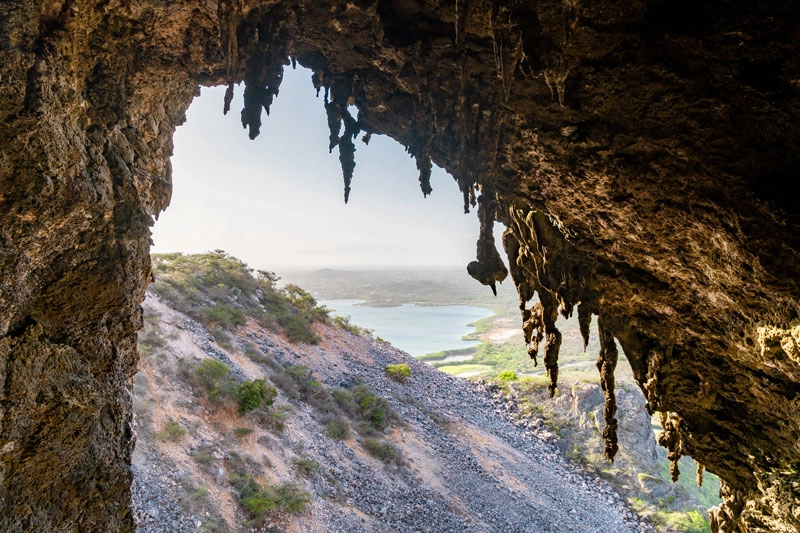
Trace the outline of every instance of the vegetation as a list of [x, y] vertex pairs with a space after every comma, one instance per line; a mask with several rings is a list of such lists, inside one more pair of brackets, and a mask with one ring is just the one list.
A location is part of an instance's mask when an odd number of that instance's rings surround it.
[[363, 328], [354, 324], [350, 322], [350, 317], [334, 316], [333, 318], [333, 322], [336, 326], [357, 336], [368, 336], [372, 335], [372, 330], [367, 328]]
[[231, 370], [229, 366], [214, 358], [207, 358], [200, 362], [194, 370], [196, 385], [200, 387], [208, 396], [211, 400], [217, 400], [230, 391], [233, 383], [231, 376]]
[[307, 457], [303, 456], [304, 457], [294, 457], [291, 461], [296, 470], [298, 475], [305, 476], [309, 475], [319, 468], [319, 463]]
[[249, 358], [252, 361], [259, 364], [264, 364], [272, 368], [281, 366], [270, 356], [265, 354], [256, 346], [250, 343], [245, 350], [245, 356]]
[[155, 436], [157, 439], [165, 441], [177, 442], [183, 439], [187, 433], [187, 430], [177, 422], [171, 421], [166, 424], [161, 431], [157, 432]]
[[258, 408], [263, 404], [269, 406], [273, 404], [278, 391], [273, 387], [267, 387], [263, 379], [257, 379], [253, 381], [246, 381], [240, 384], [236, 390], [235, 394], [238, 402], [238, 415], [243, 415]]
[[[576, 429], [577, 421], [566, 414], [562, 414], [549, 407], [546, 377], [524, 377], [516, 382], [498, 382], [500, 388], [514, 393], [524, 417], [541, 418], [545, 426], [560, 437], [560, 445], [566, 445], [566, 457], [611, 482], [621, 494], [627, 494], [632, 507], [641, 515], [648, 518], [661, 530], [699, 533], [710, 530], [704, 515], [704, 510], [718, 503], [719, 481], [713, 474], [706, 473], [702, 488], [696, 486], [694, 475], [682, 475], [676, 483], [670, 482], [669, 461], [663, 455], [654, 470], [652, 463], [640, 461], [623, 447], [619, 451], [612, 466], [604, 457], [600, 425], [594, 433], [587, 434]], [[696, 464], [688, 457], [682, 457], [680, 467], [683, 472], [695, 472]], [[653, 496], [654, 493], [663, 494], [666, 488], [669, 496], [660, 499]], [[599, 417], [590, 411], [586, 416], [592, 421]], [[624, 390], [627, 384], [622, 383], [619, 390]], [[618, 411], [618, 418], [625, 414]], [[659, 487], [659, 492], [652, 488]]]
[[297, 514], [304, 512], [312, 501], [311, 494], [303, 490], [295, 482], [286, 482], [276, 485], [269, 483], [262, 486], [249, 474], [244, 473], [233, 476], [232, 482], [239, 495], [239, 502], [249, 513], [255, 522], [262, 522], [274, 512], [282, 512]]
[[364, 449], [372, 456], [384, 462], [388, 462], [398, 460], [399, 456], [399, 451], [395, 446], [385, 440], [377, 438], [372, 437], [364, 439], [363, 443]]
[[314, 378], [310, 370], [304, 365], [291, 365], [284, 367], [281, 371], [277, 371], [271, 376], [271, 380], [289, 397], [299, 399], [314, 407], [317, 411], [323, 414], [330, 413], [335, 409], [335, 405], [327, 388]]
[[498, 380], [503, 381], [514, 381], [518, 379], [518, 377], [515, 372], [508, 370], [500, 373], [497, 377]]
[[331, 438], [335, 440], [344, 440], [350, 437], [350, 430], [348, 422], [343, 418], [336, 416], [326, 424], [326, 434]]
[[403, 383], [410, 377], [411, 371], [407, 364], [391, 364], [386, 366], [385, 371], [388, 377], [398, 382]]
[[266, 271], [253, 272], [244, 262], [220, 250], [203, 254], [185, 255], [178, 253], [152, 255], [152, 263], [156, 280], [151, 289], [159, 296], [169, 301], [174, 308], [192, 317], [211, 329], [218, 338], [225, 340], [225, 331], [245, 324], [249, 316], [263, 326], [282, 331], [290, 342], [318, 343], [318, 339], [310, 325], [317, 320], [328, 321], [327, 310], [316, 305], [316, 301], [306, 292], [295, 285], [289, 285], [281, 291], [275, 286], [279, 279], [274, 273]]
[[436, 367], [441, 371], [450, 374], [458, 376], [458, 375], [467, 374], [471, 376], [485, 376], [492, 373], [492, 367], [487, 365], [473, 364], [455, 364], [451, 365], [444, 365]]
[[385, 399], [379, 396], [363, 383], [348, 389], [338, 389], [333, 392], [333, 398], [345, 413], [358, 422], [359, 431], [366, 435], [370, 435], [376, 431], [385, 429], [390, 419], [395, 416]]

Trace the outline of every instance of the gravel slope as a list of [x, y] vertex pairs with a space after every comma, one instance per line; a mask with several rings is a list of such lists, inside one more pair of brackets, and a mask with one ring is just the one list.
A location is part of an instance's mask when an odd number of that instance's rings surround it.
[[[233, 499], [228, 472], [232, 456], [246, 459], [256, 477], [273, 480], [296, 480], [315, 497], [311, 509], [302, 515], [278, 516], [264, 530], [331, 532], [538, 532], [573, 531], [615, 533], [630, 531], [651, 531], [604, 482], [565, 462], [556, 447], [542, 439], [535, 428], [510, 419], [502, 403], [492, 398], [483, 385], [447, 376], [382, 342], [320, 324], [318, 333], [324, 340], [319, 346], [293, 346], [275, 334], [252, 325], [237, 331], [233, 349], [223, 350], [202, 326], [150, 296], [145, 304], [150, 313], [158, 313], [166, 344], [156, 355], [144, 357], [136, 388], [139, 439], [134, 456], [134, 498], [140, 532], [171, 531], [240, 530], [247, 518]], [[250, 342], [282, 364], [306, 364], [317, 379], [332, 389], [361, 381], [387, 400], [400, 419], [383, 436], [402, 450], [402, 464], [381, 462], [364, 452], [360, 436], [337, 442], [326, 436], [319, 414], [310, 405], [280, 396], [276, 405], [292, 406], [284, 433], [275, 434], [233, 414], [211, 409], [175, 376], [179, 358], [189, 362], [213, 356], [231, 365], [241, 378], [270, 377], [270, 368], [252, 362], [242, 354]], [[179, 421], [188, 435], [176, 443], [154, 439], [154, 433], [167, 419]], [[291, 458], [301, 456], [316, 460], [320, 466], [309, 478], [296, 478], [290, 466]], [[406, 363], [413, 373], [404, 384], [388, 379], [382, 369], [389, 363]], [[203, 469], [189, 455], [201, 448], [211, 450], [216, 463]], [[251, 426], [255, 432], [246, 439], [231, 438], [232, 427]], [[200, 486], [208, 494], [192, 501]]]

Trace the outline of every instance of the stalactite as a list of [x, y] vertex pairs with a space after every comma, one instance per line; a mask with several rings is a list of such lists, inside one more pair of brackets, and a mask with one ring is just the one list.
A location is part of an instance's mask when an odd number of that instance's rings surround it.
[[324, 106], [326, 113], [329, 132], [329, 153], [339, 144], [340, 140], [339, 133], [341, 126], [342, 118], [340, 112], [340, 106], [334, 102], [328, 101], [327, 90], [326, 93]]
[[546, 338], [544, 364], [549, 378], [548, 391], [551, 398], [555, 395], [555, 391], [557, 387], [558, 377], [558, 358], [562, 337], [560, 332], [553, 324], [551, 331], [547, 331], [546, 325]]
[[342, 169], [344, 182], [344, 202], [348, 203], [351, 188], [351, 184], [355, 166], [355, 159], [354, 154], [356, 150], [353, 140], [358, 134], [360, 130], [357, 121], [350, 115], [345, 106], [341, 106], [339, 113], [344, 123], [344, 131], [339, 141], [339, 157]]
[[538, 366], [537, 356], [540, 343], [544, 337], [544, 323], [542, 319], [543, 310], [541, 304], [537, 303], [531, 309], [527, 309], [527, 303], [532, 299], [534, 292], [520, 264], [520, 244], [510, 226], [503, 234], [503, 245], [509, 260], [510, 272], [519, 296], [519, 307], [522, 319], [522, 328], [525, 342], [528, 347], [527, 353], [534, 362], [534, 366]]
[[249, 138], [254, 139], [260, 134], [262, 108], [269, 115], [271, 105], [274, 99], [279, 93], [279, 89], [283, 78], [284, 66], [289, 64], [287, 47], [291, 46], [286, 37], [281, 23], [277, 23], [276, 28], [269, 27], [260, 32], [258, 27], [254, 28], [252, 38], [255, 46], [261, 34], [272, 40], [265, 51], [254, 55], [248, 60], [243, 78], [245, 83], [244, 96], [244, 106], [241, 112], [241, 122], [244, 128], [249, 128]]
[[[325, 75], [322, 70], [319, 69], [312, 72], [312, 83], [316, 91], [316, 96], [319, 97], [320, 91], [324, 84]], [[326, 86], [325, 98], [327, 102], [328, 96], [328, 88]]]
[[238, 72], [239, 66], [239, 58], [237, 28], [241, 15], [241, 4], [237, 1], [232, 2], [220, 2], [219, 7], [221, 21], [225, 21], [224, 25], [227, 36], [225, 43], [226, 71], [226, 77], [228, 84], [224, 98], [223, 113], [225, 116], [229, 112], [234, 92], [234, 85], [233, 81]]
[[662, 351], [657, 349], [652, 349], [648, 358], [646, 380], [642, 386], [646, 399], [645, 407], [650, 415], [659, 409], [659, 397], [657, 389], [658, 381], [658, 372], [664, 362], [664, 355]]
[[432, 163], [429, 154], [425, 153], [416, 156], [416, 165], [419, 172], [419, 179], [420, 187], [425, 198], [432, 193], [432, 188], [430, 184], [430, 180], [432, 169]]
[[698, 487], [702, 487], [703, 481], [703, 477], [705, 466], [698, 462], [697, 465], [696, 482]]
[[468, 264], [467, 269], [469, 275], [484, 285], [490, 286], [494, 295], [496, 296], [496, 282], [501, 282], [507, 277], [508, 272], [497, 250], [493, 232], [496, 204], [494, 193], [490, 188], [484, 188], [478, 203], [478, 216], [480, 223], [479, 237], [477, 243], [477, 260]]
[[588, 345], [590, 333], [590, 328], [592, 313], [588, 305], [582, 302], [578, 306], [578, 317], [579, 327], [583, 342], [583, 348], [585, 352]]
[[603, 317], [599, 316], [597, 320], [600, 340], [600, 353], [596, 365], [600, 374], [600, 380], [605, 399], [604, 414], [604, 427], [602, 435], [604, 440], [605, 456], [608, 460], [613, 461], [618, 448], [616, 411], [615, 382], [614, 372], [618, 361], [618, 353], [613, 335], [604, 322]]
[[683, 444], [680, 429], [680, 425], [682, 421], [676, 413], [670, 413], [660, 412], [660, 419], [663, 430], [658, 439], [659, 444], [668, 449], [668, 458], [670, 461], [670, 472], [673, 483], [678, 480], [680, 473], [678, 462], [683, 454]]
[[234, 94], [234, 83], [229, 83], [226, 89], [225, 96], [224, 95], [223, 114], [226, 115], [230, 111], [230, 107]]
[[241, 122], [244, 129], [249, 128], [249, 139], [254, 139], [259, 135], [261, 124], [261, 112], [267, 100], [267, 92], [266, 88], [253, 85], [249, 85], [245, 81], [244, 98], [244, 106], [241, 112]]
[[553, 99], [557, 96], [560, 106], [564, 105], [566, 82], [571, 69], [560, 50], [555, 53], [543, 58], [544, 67], [543, 72], [545, 82]]
[[[423, 131], [419, 131], [420, 125], [415, 121], [412, 125], [409, 142], [406, 147], [406, 151], [415, 158], [416, 166], [419, 172], [419, 179], [420, 187], [424, 197], [427, 197], [432, 191], [430, 180], [432, 169], [432, 162], [429, 153], [431, 133], [430, 127], [427, 123], [421, 127]], [[417, 114], [416, 107], [415, 103], [415, 114]]]
[[534, 366], [538, 366], [538, 362], [537, 357], [540, 345], [545, 337], [544, 308], [540, 303], [536, 303], [530, 310], [523, 309], [523, 330], [525, 337], [525, 341], [528, 346], [528, 354], [530, 358], [534, 360]]
[[556, 303], [548, 291], [539, 289], [538, 294], [541, 302], [542, 310], [542, 319], [544, 323], [545, 343], [545, 347], [544, 364], [549, 378], [548, 389], [550, 397], [554, 397], [557, 386], [558, 376], [558, 359], [562, 337], [561, 333], [556, 326], [556, 322], [558, 314], [558, 308]]

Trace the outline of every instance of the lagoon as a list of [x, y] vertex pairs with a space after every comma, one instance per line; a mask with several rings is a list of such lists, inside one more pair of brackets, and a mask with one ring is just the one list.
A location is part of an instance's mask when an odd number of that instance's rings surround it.
[[479, 341], [463, 340], [462, 337], [474, 332], [475, 328], [469, 324], [495, 314], [489, 308], [459, 305], [437, 306], [418, 306], [411, 303], [393, 307], [371, 307], [363, 305], [366, 300], [350, 299], [336, 299], [317, 302], [333, 310], [332, 314], [350, 318], [351, 323], [372, 330], [374, 335], [388, 341], [394, 346], [414, 356], [419, 356], [440, 351], [478, 346]]

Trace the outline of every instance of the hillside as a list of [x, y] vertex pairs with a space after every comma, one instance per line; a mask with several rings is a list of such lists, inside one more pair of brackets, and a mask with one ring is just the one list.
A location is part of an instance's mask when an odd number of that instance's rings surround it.
[[[584, 531], [611, 532], [651, 530], [604, 481], [565, 461], [557, 446], [538, 438], [542, 432], [513, 421], [482, 386], [449, 376], [316, 310], [315, 302], [300, 290], [281, 294], [266, 271], [252, 276], [245, 265], [219, 252], [202, 256], [164, 256], [153, 258], [157, 276], [144, 304], [146, 328], [140, 338], [141, 365], [135, 379], [136, 447], [134, 454], [134, 497], [139, 531], [508, 531]], [[411, 375], [387, 374], [387, 365], [406, 364]]]

